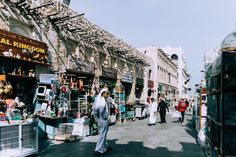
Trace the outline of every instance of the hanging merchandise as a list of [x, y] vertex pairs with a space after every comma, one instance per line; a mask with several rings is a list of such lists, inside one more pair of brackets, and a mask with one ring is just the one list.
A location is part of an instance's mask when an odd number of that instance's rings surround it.
[[62, 93], [66, 93], [67, 89], [66, 91], [66, 86], [62, 85], [64, 86], [61, 86], [61, 91]]

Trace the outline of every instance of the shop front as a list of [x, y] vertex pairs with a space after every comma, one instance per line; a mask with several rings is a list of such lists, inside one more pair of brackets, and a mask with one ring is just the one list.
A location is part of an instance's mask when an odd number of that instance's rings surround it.
[[[145, 105], [144, 102], [137, 101], [136, 104], [135, 108], [135, 112], [136, 118], [141, 119], [146, 117]], [[141, 96], [143, 90], [144, 84], [144, 79], [138, 78], [136, 78], [135, 93], [137, 100], [139, 100]]]
[[107, 87], [111, 93], [112, 94], [114, 94], [114, 90], [116, 85], [117, 75], [117, 70], [113, 68], [110, 68], [102, 67], [102, 75], [100, 77], [99, 81], [100, 89], [104, 87]]
[[133, 75], [132, 77], [131, 73], [124, 73], [122, 76], [121, 82], [123, 86], [123, 89], [125, 93], [125, 118], [131, 120], [133, 120], [135, 116], [135, 114], [134, 103], [127, 103], [129, 97], [131, 93], [133, 80]]
[[132, 87], [133, 79], [133, 75], [132, 77], [131, 73], [126, 73], [122, 75], [121, 82], [123, 86], [124, 90], [126, 97], [125, 95], [125, 99], [127, 102], [127, 98], [130, 96]]
[[[88, 95], [93, 95], [92, 90], [95, 73], [95, 68], [94, 64], [89, 62], [83, 61], [81, 61], [79, 65], [74, 69], [66, 69], [66, 72], [63, 77], [67, 77], [66, 81], [62, 81], [69, 85], [70, 94], [69, 98], [70, 102], [70, 110], [73, 111], [79, 111], [81, 115], [86, 115], [90, 113], [92, 103], [89, 99], [88, 101]], [[83, 104], [87, 104], [86, 106]]]
[[[99, 81], [99, 86], [101, 90], [103, 87], [107, 87], [110, 92], [110, 94], [111, 98], [116, 99], [115, 97], [117, 96], [116, 93], [115, 89], [116, 85], [117, 77], [117, 70], [112, 68], [110, 68], [102, 67], [102, 76], [100, 76]], [[110, 103], [109, 107], [108, 105], [109, 115], [109, 122], [111, 123], [115, 123], [116, 119], [116, 115], [115, 106]]]
[[28, 107], [32, 110], [32, 106], [34, 91], [37, 85], [37, 81], [40, 73], [48, 73], [50, 70], [50, 65], [48, 62], [48, 57], [47, 50], [48, 48], [46, 44], [26, 37], [16, 34], [4, 30], [0, 30], [0, 79], [13, 87], [11, 92], [1, 91], [2, 98], [7, 99], [15, 99], [16, 97]]
[[140, 99], [143, 89], [144, 85], [144, 79], [138, 78], [136, 78], [136, 83], [135, 88], [136, 86], [135, 90], [135, 94], [137, 99]]
[[28, 113], [33, 113], [33, 100], [39, 77], [40, 73], [49, 73], [51, 67], [48, 61], [48, 54], [47, 50], [48, 48], [46, 44], [42, 42], [38, 41], [7, 31], [0, 29], [0, 133], [1, 139], [0, 144], [3, 148], [0, 148], [0, 155], [9, 155], [10, 151], [15, 153], [11, 156], [26, 156], [31, 155], [37, 153], [38, 149], [38, 124], [34, 121], [35, 117]]

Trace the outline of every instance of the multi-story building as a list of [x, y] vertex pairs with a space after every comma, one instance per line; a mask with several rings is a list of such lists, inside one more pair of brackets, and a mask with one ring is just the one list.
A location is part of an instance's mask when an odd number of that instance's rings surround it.
[[146, 56], [146, 61], [149, 65], [150, 66], [146, 66], [144, 70], [144, 86], [142, 94], [140, 101], [140, 102], [144, 103], [148, 103], [146, 102], [149, 101], [151, 97], [156, 98], [157, 98], [157, 90], [156, 90], [158, 86], [157, 81], [157, 75], [155, 67], [156, 67], [156, 63], [152, 57]]
[[187, 70], [186, 61], [186, 60], [183, 49], [181, 47], [175, 48], [169, 47], [171, 46], [165, 46], [167, 47], [163, 48], [162, 49], [174, 63], [177, 67], [177, 73], [178, 71], [177, 78], [178, 82], [177, 84], [179, 95], [187, 95], [188, 93], [188, 83], [190, 79], [190, 75]]
[[155, 92], [157, 92], [158, 96], [161, 94], [166, 96], [167, 100], [168, 99], [174, 98], [172, 97], [177, 94], [177, 67], [163, 51], [163, 50], [156, 47], [147, 47], [145, 48], [139, 48], [140, 51], [148, 56], [152, 59], [153, 59], [153, 62], [148, 62], [152, 60], [147, 60], [147, 61], [152, 67], [154, 85], [155, 88], [151, 90]]

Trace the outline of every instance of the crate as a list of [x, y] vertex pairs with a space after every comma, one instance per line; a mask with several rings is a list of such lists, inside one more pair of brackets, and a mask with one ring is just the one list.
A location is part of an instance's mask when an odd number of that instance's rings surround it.
[[217, 90], [221, 88], [221, 78], [220, 80], [221, 75], [219, 74], [212, 76], [206, 79], [208, 80], [205, 82], [207, 82], [207, 86], [210, 92], [216, 91]]
[[236, 61], [236, 57], [235, 53], [232, 53], [224, 52], [222, 57], [223, 59], [222, 58], [223, 72], [224, 72], [223, 76], [224, 80], [224, 85], [223, 83], [224, 88], [236, 88], [236, 63], [235, 65]]
[[57, 136], [58, 135], [71, 134], [72, 133], [74, 124], [72, 123], [61, 123], [58, 128]]
[[224, 149], [225, 155], [232, 156], [236, 156], [236, 137], [235, 132], [236, 134], [236, 128], [234, 127], [229, 127], [231, 128], [226, 128], [224, 131], [224, 145], [225, 145]]
[[221, 106], [222, 109], [224, 106], [224, 117], [220, 117], [223, 119], [224, 118], [226, 124], [228, 123], [232, 123], [236, 124], [236, 93], [224, 93], [224, 104], [222, 105]]
[[216, 121], [220, 121], [220, 111], [219, 106], [218, 104], [220, 103], [220, 99], [221, 95], [219, 93], [216, 93], [212, 94], [208, 94], [207, 105], [208, 109], [207, 107], [207, 112], [210, 117]]
[[25, 124], [12, 124], [8, 125], [0, 126], [0, 156], [9, 157], [19, 157], [33, 155], [33, 154], [37, 154], [38, 150], [38, 124], [36, 123], [27, 123]]

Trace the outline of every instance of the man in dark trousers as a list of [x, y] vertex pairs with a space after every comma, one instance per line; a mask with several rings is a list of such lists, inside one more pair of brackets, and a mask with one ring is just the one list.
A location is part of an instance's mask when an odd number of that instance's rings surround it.
[[163, 97], [161, 97], [160, 96], [159, 101], [157, 112], [158, 110], [160, 114], [161, 123], [160, 121], [160, 124], [165, 124], [166, 122], [166, 117], [165, 119], [166, 115], [166, 109], [169, 113], [169, 109], [167, 103], [165, 102]]

